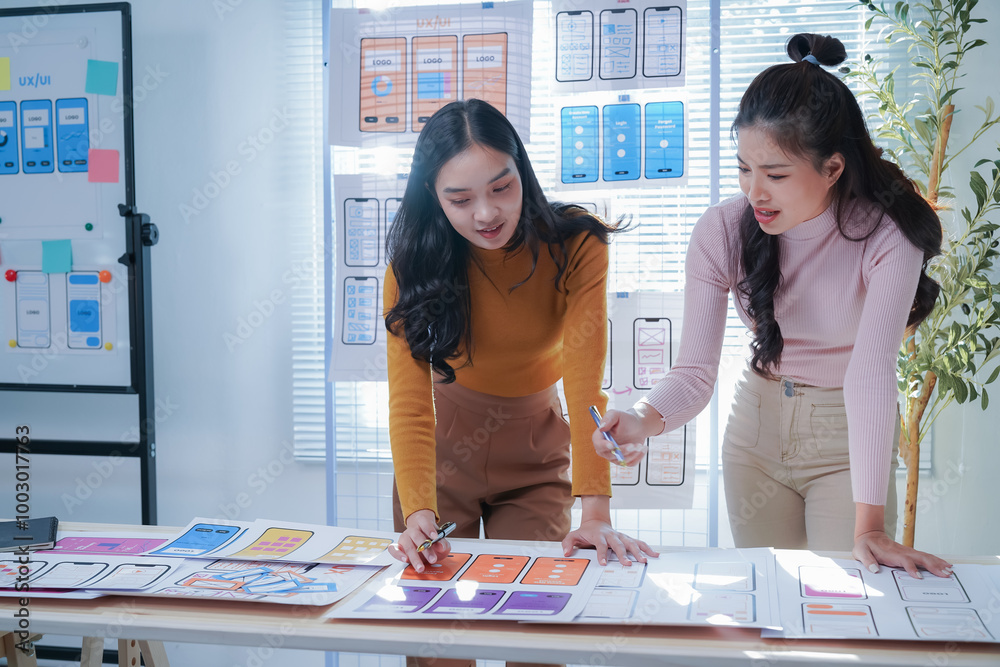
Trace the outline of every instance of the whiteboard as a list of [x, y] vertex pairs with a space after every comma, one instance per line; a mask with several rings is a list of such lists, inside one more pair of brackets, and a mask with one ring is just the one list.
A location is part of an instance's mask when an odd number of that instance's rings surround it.
[[4, 388], [66, 386], [129, 389], [132, 385], [129, 296], [131, 288], [128, 268], [117, 260], [127, 253], [126, 223], [117, 206], [133, 204], [131, 91], [127, 3], [0, 10], [0, 120], [0, 306], [0, 383]]

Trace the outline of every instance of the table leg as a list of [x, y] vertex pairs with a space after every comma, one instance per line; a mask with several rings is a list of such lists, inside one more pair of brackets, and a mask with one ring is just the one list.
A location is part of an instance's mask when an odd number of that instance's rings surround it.
[[103, 663], [104, 643], [104, 639], [100, 637], [85, 637], [82, 639], [81, 660], [81, 667], [100, 667]]
[[145, 662], [146, 667], [169, 667], [169, 662], [162, 641], [139, 641], [140, 650]]
[[[37, 667], [37, 661], [33, 652], [29, 655], [17, 648], [18, 639], [14, 633], [7, 633], [2, 636], [3, 653], [1, 654], [7, 657], [9, 667]], [[29, 640], [37, 639], [37, 636], [33, 638], [29, 638]]]
[[137, 640], [118, 639], [118, 649], [119, 667], [139, 667], [140, 663], [140, 651]]

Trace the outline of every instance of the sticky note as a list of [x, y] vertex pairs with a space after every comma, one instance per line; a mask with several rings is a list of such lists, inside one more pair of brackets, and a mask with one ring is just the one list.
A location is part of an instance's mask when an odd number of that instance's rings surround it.
[[85, 89], [85, 93], [92, 94], [113, 96], [117, 94], [118, 63], [116, 62], [93, 60], [88, 60], [87, 65], [87, 71]]
[[72, 246], [70, 240], [58, 240], [56, 241], [42, 241], [43, 256], [42, 263], [42, 271], [45, 273], [67, 273], [71, 272], [72, 266]]
[[10, 68], [10, 57], [0, 57], [0, 91], [7, 91], [11, 89]]
[[119, 183], [119, 151], [107, 149], [90, 149], [88, 153], [88, 181], [94, 183]]

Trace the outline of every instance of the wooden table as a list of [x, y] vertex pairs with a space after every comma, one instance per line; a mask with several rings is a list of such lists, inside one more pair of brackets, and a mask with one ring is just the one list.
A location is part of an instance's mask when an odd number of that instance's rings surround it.
[[[696, 667], [794, 665], [817, 665], [954, 667], [1000, 665], [1000, 645], [950, 642], [761, 639], [758, 629], [632, 625], [526, 624], [498, 621], [383, 621], [323, 620], [327, 608], [189, 598], [162, 598], [111, 596], [89, 600], [34, 599], [30, 603], [30, 632], [86, 637], [94, 648], [110, 637], [146, 649], [146, 664], [165, 664], [166, 655], [157, 652], [160, 641], [259, 647], [262, 653], [279, 648], [311, 650], [623, 666], [680, 665]], [[17, 599], [0, 598], [0, 633], [16, 630]], [[996, 563], [996, 559], [954, 558], [956, 562]], [[162, 532], [162, 527], [146, 527], [152, 532]], [[114, 526], [117, 530], [141, 528]]]

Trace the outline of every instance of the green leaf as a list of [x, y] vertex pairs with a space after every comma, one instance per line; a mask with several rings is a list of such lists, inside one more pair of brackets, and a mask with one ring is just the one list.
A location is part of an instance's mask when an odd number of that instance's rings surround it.
[[946, 92], [941, 98], [939, 103], [943, 106], [947, 104], [951, 97], [956, 93], [964, 89], [961, 88], [954, 88], [956, 89], [951, 89]]
[[983, 411], [987, 410], [989, 403], [988, 391], [984, 388], [982, 393], [981, 400], [981, 408]]
[[970, 174], [970, 185], [976, 196], [978, 206], [981, 210], [987, 198], [987, 186], [982, 176], [976, 171], [972, 171]]
[[957, 402], [960, 404], [964, 404], [968, 397], [968, 390], [964, 382], [959, 380], [954, 383], [953, 388]]
[[1000, 364], [994, 370], [989, 377], [984, 383], [984, 385], [989, 384], [995, 381], [1000, 373]]
[[972, 275], [974, 276], [970, 276], [963, 281], [965, 284], [978, 289], [987, 289], [990, 285], [989, 281], [985, 278], [977, 275]]

